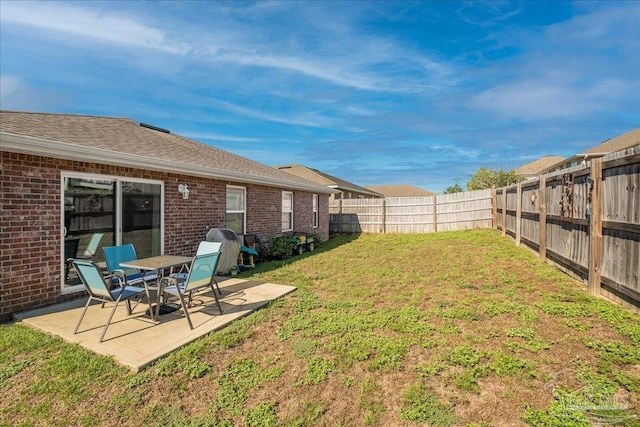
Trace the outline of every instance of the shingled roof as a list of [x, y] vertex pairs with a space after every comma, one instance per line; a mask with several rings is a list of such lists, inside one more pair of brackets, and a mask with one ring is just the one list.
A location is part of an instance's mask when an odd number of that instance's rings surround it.
[[0, 138], [2, 151], [11, 151], [73, 160], [86, 161], [205, 177], [325, 193], [334, 193], [329, 188], [226, 151], [181, 136], [155, 126], [144, 124], [128, 118], [106, 117], [82, 115], [38, 113], [9, 111], [0, 111]]
[[565, 168], [587, 161], [593, 158], [597, 158], [612, 153], [624, 150], [640, 144], [640, 128], [635, 128], [625, 133], [607, 140], [603, 142], [569, 158], [559, 161], [554, 164], [550, 165], [541, 172], [546, 173]]
[[372, 185], [365, 187], [371, 190], [382, 194], [386, 197], [427, 197], [432, 196], [436, 193], [413, 186], [405, 184], [401, 184], [399, 185]]
[[606, 154], [623, 150], [631, 147], [640, 144], [640, 128], [637, 128], [618, 136], [610, 139], [600, 144], [583, 151], [581, 154]]
[[536, 176], [540, 174], [543, 170], [564, 160], [565, 158], [561, 156], [545, 156], [534, 161], [521, 166], [515, 169], [515, 173], [520, 176]]
[[298, 176], [318, 184], [343, 191], [359, 193], [373, 197], [383, 197], [382, 195], [376, 192], [355, 184], [306, 166], [298, 164], [294, 164], [292, 165], [285, 165], [275, 166], [275, 168], [284, 171], [293, 175]]

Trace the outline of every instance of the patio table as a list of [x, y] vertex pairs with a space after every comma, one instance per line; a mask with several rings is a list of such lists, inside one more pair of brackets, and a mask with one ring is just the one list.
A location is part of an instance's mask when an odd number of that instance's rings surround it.
[[[159, 283], [165, 269], [190, 264], [192, 260], [192, 257], [168, 255], [161, 255], [119, 263], [121, 267], [137, 269], [147, 271], [156, 271], [158, 279], [157, 299], [155, 309], [155, 313], [150, 313], [152, 319], [157, 320], [159, 315], [161, 303], [162, 290]], [[145, 286], [149, 292], [148, 284], [145, 281]]]

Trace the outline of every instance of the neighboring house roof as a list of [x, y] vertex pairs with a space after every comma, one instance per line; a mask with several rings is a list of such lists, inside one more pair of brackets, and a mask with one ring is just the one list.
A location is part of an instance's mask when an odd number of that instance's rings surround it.
[[608, 154], [624, 150], [633, 146], [640, 145], [640, 128], [636, 128], [632, 130], [603, 142], [569, 158], [560, 161], [544, 169], [543, 173], [547, 173], [586, 161], [593, 158], [601, 157]]
[[542, 171], [551, 166], [565, 160], [565, 157], [559, 156], [545, 156], [527, 164], [521, 166], [515, 169], [516, 175], [523, 176], [532, 176], [539, 175]]
[[579, 154], [578, 155], [608, 154], [614, 152], [620, 151], [638, 144], [640, 144], [640, 128], [637, 128], [618, 136], [605, 141], [602, 143], [586, 150]]
[[294, 164], [292, 165], [285, 165], [275, 166], [274, 168], [284, 171], [293, 175], [298, 176], [321, 185], [340, 190], [379, 198], [384, 196], [381, 194], [363, 187], [341, 179], [312, 168], [307, 167], [299, 164]]
[[211, 178], [332, 194], [330, 189], [229, 152], [174, 134], [164, 129], [141, 123], [128, 118], [121, 118], [80, 115], [0, 111], [0, 144], [2, 151], [8, 151], [80, 161], [84, 161]]
[[374, 185], [366, 186], [366, 188], [384, 195], [386, 197], [426, 197], [435, 195], [436, 193], [413, 186], [404, 184], [400, 185]]

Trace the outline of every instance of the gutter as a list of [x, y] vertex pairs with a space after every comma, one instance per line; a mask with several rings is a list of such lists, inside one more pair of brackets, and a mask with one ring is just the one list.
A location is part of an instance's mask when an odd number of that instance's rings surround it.
[[145, 170], [151, 170], [166, 173], [175, 173], [184, 175], [254, 184], [326, 194], [336, 193], [326, 187], [313, 184], [307, 185], [300, 183], [280, 180], [276, 178], [257, 176], [239, 172], [182, 163], [169, 160], [158, 159], [101, 149], [14, 134], [0, 131], [0, 146], [2, 151], [14, 152], [39, 156], [46, 156], [76, 161], [113, 165]]
[[588, 152], [586, 153], [581, 153], [576, 155], [575, 157], [579, 158], [581, 157], [585, 160], [589, 158], [603, 157], [604, 156], [608, 154], [610, 154], [610, 152]]
[[343, 191], [348, 191], [355, 192], [363, 194], [367, 194], [374, 197], [384, 198], [385, 197], [381, 193], [377, 193], [370, 190], [362, 189], [358, 188], [354, 188], [346, 186], [340, 186], [336, 184], [337, 185], [329, 185], [326, 187], [332, 188]]

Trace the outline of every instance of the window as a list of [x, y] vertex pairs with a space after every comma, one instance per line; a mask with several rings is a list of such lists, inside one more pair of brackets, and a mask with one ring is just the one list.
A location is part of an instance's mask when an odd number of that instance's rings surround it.
[[293, 193], [284, 191], [282, 194], [282, 231], [289, 231], [293, 230]]
[[246, 205], [246, 190], [244, 187], [228, 186], [226, 188], [226, 228], [233, 230], [238, 235], [243, 235], [245, 231]]
[[316, 194], [312, 194], [313, 200], [313, 228], [317, 228], [319, 225], [318, 201], [318, 195]]

